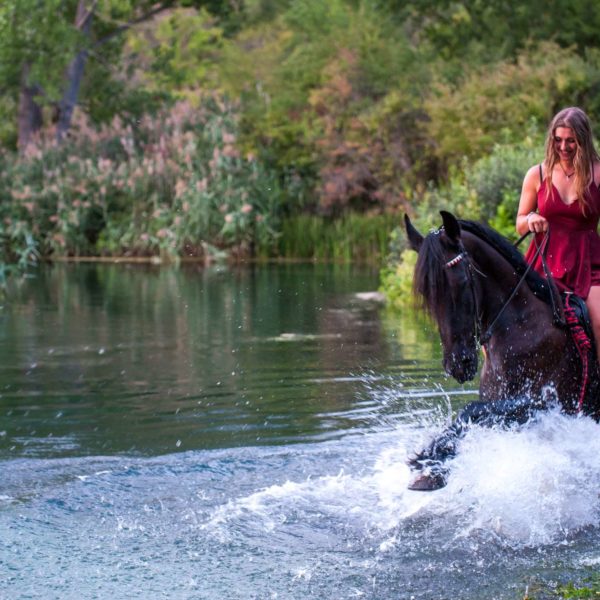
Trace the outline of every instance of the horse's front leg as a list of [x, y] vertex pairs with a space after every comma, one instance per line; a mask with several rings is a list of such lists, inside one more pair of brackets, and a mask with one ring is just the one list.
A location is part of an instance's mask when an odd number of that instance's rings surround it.
[[469, 403], [459, 412], [454, 422], [431, 441], [429, 445], [411, 458], [408, 462], [411, 469], [423, 472], [409, 485], [409, 489], [417, 491], [432, 491], [445, 486], [447, 481], [448, 471], [447, 460], [455, 456], [458, 442], [472, 424], [489, 427], [498, 425], [502, 426], [521, 425], [527, 422], [535, 412], [547, 407], [547, 401], [523, 397], [516, 399], [491, 401], [487, 402], [479, 401]]

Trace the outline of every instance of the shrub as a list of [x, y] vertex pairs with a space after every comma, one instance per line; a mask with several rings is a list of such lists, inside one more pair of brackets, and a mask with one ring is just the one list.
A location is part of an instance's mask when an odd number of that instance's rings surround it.
[[412, 289], [413, 275], [418, 253], [406, 248], [400, 255], [399, 260], [383, 269], [381, 275], [381, 285], [380, 290], [385, 294], [388, 304], [395, 309], [400, 309], [412, 306], [414, 298]]
[[[491, 154], [470, 165], [463, 160], [464, 170], [453, 169], [448, 184], [438, 187], [431, 185], [422, 196], [413, 200], [415, 214], [414, 225], [423, 232], [440, 224], [439, 209], [447, 210], [462, 218], [487, 222], [509, 238], [516, 239], [515, 222], [523, 177], [529, 167], [543, 159], [543, 146], [541, 137], [533, 132], [524, 139], [521, 146], [507, 145], [496, 145]], [[381, 272], [382, 289], [392, 304], [397, 307], [406, 306], [411, 296], [407, 292], [411, 287], [416, 254], [406, 250], [406, 240], [403, 226], [393, 232], [388, 264]]]
[[154, 117], [146, 116], [133, 127], [115, 119], [110, 125], [95, 129], [80, 120], [70, 143], [58, 146], [51, 141], [32, 148], [23, 160], [5, 154], [0, 186], [7, 198], [1, 205], [6, 239], [15, 252], [19, 238], [15, 232], [26, 222], [42, 254], [160, 254], [171, 258], [202, 254], [207, 245], [232, 249], [236, 252], [251, 253], [257, 240], [263, 248], [273, 247], [279, 226], [278, 214], [283, 192], [276, 174], [268, 171], [252, 156], [242, 156], [237, 146], [237, 117], [235, 106], [217, 97], [206, 97], [198, 106], [184, 100]]
[[587, 60], [576, 54], [573, 49], [562, 48], [551, 42], [547, 42], [521, 52], [516, 61], [508, 60], [479, 67], [466, 68], [466, 73], [457, 85], [438, 83], [426, 100], [425, 107], [430, 119], [426, 126], [428, 133], [436, 142], [436, 154], [443, 164], [458, 165], [464, 156], [470, 159], [480, 157], [490, 152], [499, 141], [511, 142], [520, 144], [533, 118], [545, 126], [557, 108], [580, 103], [588, 96], [593, 101], [600, 74], [597, 57], [590, 55]]

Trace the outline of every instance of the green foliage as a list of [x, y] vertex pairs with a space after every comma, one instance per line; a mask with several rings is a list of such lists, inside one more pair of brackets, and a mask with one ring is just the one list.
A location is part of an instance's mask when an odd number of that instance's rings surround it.
[[278, 228], [278, 209], [282, 192], [278, 177], [266, 170], [251, 156], [242, 157], [236, 147], [237, 125], [234, 107], [216, 98], [207, 98], [199, 107], [183, 101], [158, 117], [146, 117], [134, 128], [117, 120], [102, 129], [91, 128], [82, 120], [72, 141], [74, 149], [49, 143], [31, 149], [23, 161], [6, 155], [0, 178], [0, 188], [8, 195], [2, 203], [7, 251], [18, 254], [25, 246], [21, 232], [25, 225], [43, 254], [158, 254], [168, 257], [205, 254], [208, 245], [232, 248], [238, 252], [251, 253], [253, 244], [258, 242], [265, 250], [273, 246]]
[[430, 45], [434, 54], [454, 63], [482, 61], [489, 62], [513, 56], [530, 43], [552, 39], [564, 47], [575, 46], [582, 54], [588, 47], [597, 45], [597, 32], [600, 27], [600, 8], [595, 4], [582, 0], [556, 0], [550, 4], [541, 0], [531, 0], [517, 5], [498, 0], [481, 1], [477, 0], [463, 0], [459, 2], [448, 0], [420, 0], [416, 2], [407, 2], [396, 0], [383, 0], [392, 10], [397, 11], [412, 30]]
[[593, 91], [600, 82], [600, 65], [585, 60], [570, 49], [563, 49], [552, 43], [544, 43], [538, 47], [523, 51], [518, 57], [516, 62], [505, 61], [492, 65], [465, 69], [465, 75], [457, 85], [438, 83], [424, 104], [430, 119], [426, 127], [429, 135], [436, 140], [435, 154], [443, 164], [454, 165], [465, 156], [471, 159], [478, 158], [487, 153], [500, 141], [520, 143], [529, 128], [532, 119], [545, 126], [557, 108], [579, 103], [586, 95], [596, 95]]
[[58, 98], [65, 69], [71, 54], [78, 41], [78, 35], [71, 25], [74, 19], [77, 0], [49, 0], [42, 2], [35, 0], [4, 0], [0, 5], [0, 85], [5, 93], [16, 94], [22, 81], [26, 64], [29, 83], [35, 82], [43, 88], [45, 98], [50, 100]]
[[[1, 157], [0, 192], [4, 261], [29, 260], [35, 253], [200, 255], [225, 249], [236, 254], [358, 260], [387, 254], [391, 224], [387, 213], [411, 212], [420, 230], [439, 225], [439, 208], [450, 210], [462, 217], [487, 221], [506, 235], [512, 235], [523, 174], [542, 158], [541, 135], [552, 113], [565, 105], [580, 104], [597, 124], [600, 120], [600, 49], [597, 39], [600, 9], [580, 0], [559, 0], [550, 11], [538, 1], [513, 7], [496, 0], [431, 1], [367, 0], [182, 0], [113, 0], [88, 4], [96, 9], [89, 37], [76, 29], [74, 22], [79, 0], [7, 0], [0, 5], [0, 82], [2, 86], [0, 142], [14, 147], [19, 96], [24, 85], [34, 89], [48, 125], [65, 88], [67, 67], [80, 49], [89, 50], [79, 101], [79, 128], [61, 149], [43, 141], [20, 161], [8, 154]], [[400, 228], [392, 238], [394, 266], [386, 271], [384, 286], [403, 298], [410, 264]], [[208, 89], [211, 101], [195, 104], [199, 89]]]
[[[169, 86], [191, 82], [197, 86], [206, 67], [203, 61], [208, 45], [221, 35], [221, 29], [207, 29], [203, 19], [201, 27], [197, 11], [204, 9], [222, 20], [222, 29], [234, 31], [240, 16], [239, 3], [232, 0], [167, 0], [157, 3], [152, 0], [106, 0], [100, 3], [77, 0], [4, 0], [0, 5], [0, 85], [4, 94], [14, 99], [12, 108], [0, 102], [0, 117], [8, 119], [16, 130], [16, 102], [24, 85], [36, 90], [35, 103], [46, 108], [45, 117], [56, 116], [56, 109], [70, 84], [68, 67], [80, 51], [85, 51], [85, 76], [78, 104], [94, 122], [109, 121], [116, 115], [132, 111], [138, 115], [153, 104], [146, 91], [135, 90], [137, 82], [131, 80], [129, 69], [131, 65], [122, 55], [126, 31], [135, 26], [150, 21], [153, 15], [170, 11], [167, 23], [158, 26], [157, 37], [159, 45], [152, 67], [156, 77], [161, 73]], [[84, 5], [92, 16], [84, 21], [89, 25], [89, 32], [82, 27], [82, 20], [77, 15], [79, 5]], [[187, 8], [186, 19], [176, 10], [180, 5]], [[169, 96], [161, 88], [158, 95], [163, 99]], [[178, 42], [169, 44], [169, 38]]]
[[4, 290], [10, 275], [15, 274], [23, 274], [31, 267], [36, 265], [40, 257], [37, 243], [26, 220], [20, 220], [15, 222], [2, 220], [0, 223], [0, 291]]
[[381, 277], [381, 286], [380, 290], [385, 294], [388, 304], [395, 309], [402, 309], [413, 306], [414, 297], [412, 289], [413, 275], [417, 257], [417, 253], [410, 249], [406, 249], [400, 254], [399, 259], [395, 264], [388, 266], [382, 270]]
[[465, 168], [465, 186], [471, 191], [478, 209], [476, 218], [487, 222], [508, 237], [514, 237], [516, 217], [524, 175], [529, 167], [543, 160], [544, 150], [542, 137], [534, 134], [532, 129], [532, 135], [524, 137], [520, 145], [516, 146], [512, 144], [499, 144], [495, 146], [491, 154], [483, 157], [474, 163], [472, 168]]
[[570, 582], [564, 585], [560, 585], [556, 590], [557, 595], [564, 600], [581, 599], [585, 599], [600, 598], [600, 577], [598, 574], [594, 574], [584, 579], [585, 585], [575, 585], [574, 583]]
[[587, 586], [581, 587], [576, 587], [574, 584], [570, 583], [568, 585], [562, 586], [557, 590], [563, 600], [582, 599], [591, 599], [600, 597], [600, 589], [597, 587], [592, 588]]
[[338, 214], [345, 209], [362, 210], [398, 204], [404, 183], [398, 183], [398, 175], [410, 170], [419, 160], [423, 143], [414, 143], [419, 134], [415, 123], [419, 120], [420, 92], [426, 80], [426, 73], [401, 28], [395, 25], [370, 2], [347, 3], [340, 0], [324, 3], [317, 0], [303, 0], [294, 4], [266, 30], [262, 25], [249, 30], [225, 48], [221, 69], [224, 83], [231, 93], [243, 95], [246, 117], [243, 121], [246, 143], [280, 168], [293, 169], [318, 181], [315, 191], [320, 211], [330, 214]]
[[[462, 218], [487, 222], [507, 237], [516, 240], [515, 223], [523, 178], [528, 168], [540, 160], [543, 155], [543, 144], [541, 138], [527, 136], [519, 147], [511, 144], [496, 145], [489, 156], [485, 156], [471, 165], [465, 159], [462, 170], [454, 169], [448, 183], [439, 187], [431, 186], [419, 197], [412, 200], [416, 215], [413, 221], [418, 230], [425, 232], [440, 225], [439, 209], [447, 210]], [[400, 307], [410, 305], [413, 270], [417, 254], [406, 248], [404, 227], [395, 229], [391, 237], [392, 242], [387, 265], [382, 271], [382, 289], [393, 306]]]
[[[543, 141], [540, 135], [524, 136], [520, 145], [508, 144], [496, 144], [489, 155], [485, 156], [472, 163], [463, 158], [462, 169], [452, 168], [448, 183], [438, 186], [430, 186], [420, 198], [415, 199], [413, 205], [420, 216], [419, 223], [424, 219], [427, 225], [431, 225], [431, 216], [435, 219], [434, 223], [439, 220], [438, 211], [442, 209], [451, 211], [461, 218], [485, 221], [495, 226], [499, 208], [502, 205], [502, 213], [511, 219], [511, 236], [513, 232], [523, 179], [528, 168], [543, 159]], [[502, 231], [505, 235], [510, 232]]]
[[304, 215], [288, 218], [283, 222], [278, 244], [278, 252], [280, 256], [290, 258], [301, 258], [315, 260], [330, 260], [368, 262], [379, 264], [386, 255], [390, 233], [397, 221], [397, 217], [393, 215], [368, 215], [349, 213], [343, 217], [333, 220], [324, 217]]
[[175, 9], [131, 31], [127, 36], [124, 51], [124, 59], [130, 66], [131, 75], [145, 90], [156, 93], [166, 89], [176, 96], [184, 97], [188, 91], [209, 84], [209, 69], [222, 42], [223, 30], [215, 24], [215, 19], [205, 11], [197, 11], [190, 9]]

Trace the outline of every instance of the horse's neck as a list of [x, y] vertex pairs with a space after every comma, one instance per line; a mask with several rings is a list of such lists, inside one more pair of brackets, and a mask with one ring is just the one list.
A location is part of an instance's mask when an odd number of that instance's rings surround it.
[[493, 321], [498, 320], [499, 329], [505, 329], [518, 321], [522, 326], [526, 326], [528, 317], [534, 317], [537, 327], [547, 321], [548, 325], [552, 325], [552, 308], [542, 299], [536, 296], [529, 286], [526, 281], [522, 281], [521, 275], [517, 275], [513, 266], [503, 257], [492, 249], [482, 255], [483, 260], [479, 262], [482, 275], [477, 275], [480, 279], [482, 292], [481, 313], [482, 324], [484, 328], [488, 327]]

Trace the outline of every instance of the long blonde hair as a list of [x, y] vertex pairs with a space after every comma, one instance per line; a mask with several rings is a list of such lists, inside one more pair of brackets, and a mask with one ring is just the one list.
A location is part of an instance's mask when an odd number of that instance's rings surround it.
[[575, 171], [575, 177], [574, 182], [577, 200], [580, 204], [583, 213], [587, 214], [589, 207], [588, 189], [593, 179], [593, 162], [600, 160], [597, 150], [594, 146], [591, 125], [588, 117], [584, 111], [577, 107], [568, 107], [556, 114], [549, 126], [546, 140], [545, 155], [545, 164], [546, 170], [545, 177], [547, 199], [551, 197], [553, 167], [560, 161], [555, 148], [554, 138], [557, 127], [566, 127], [572, 129], [576, 138], [577, 146], [573, 163]]

